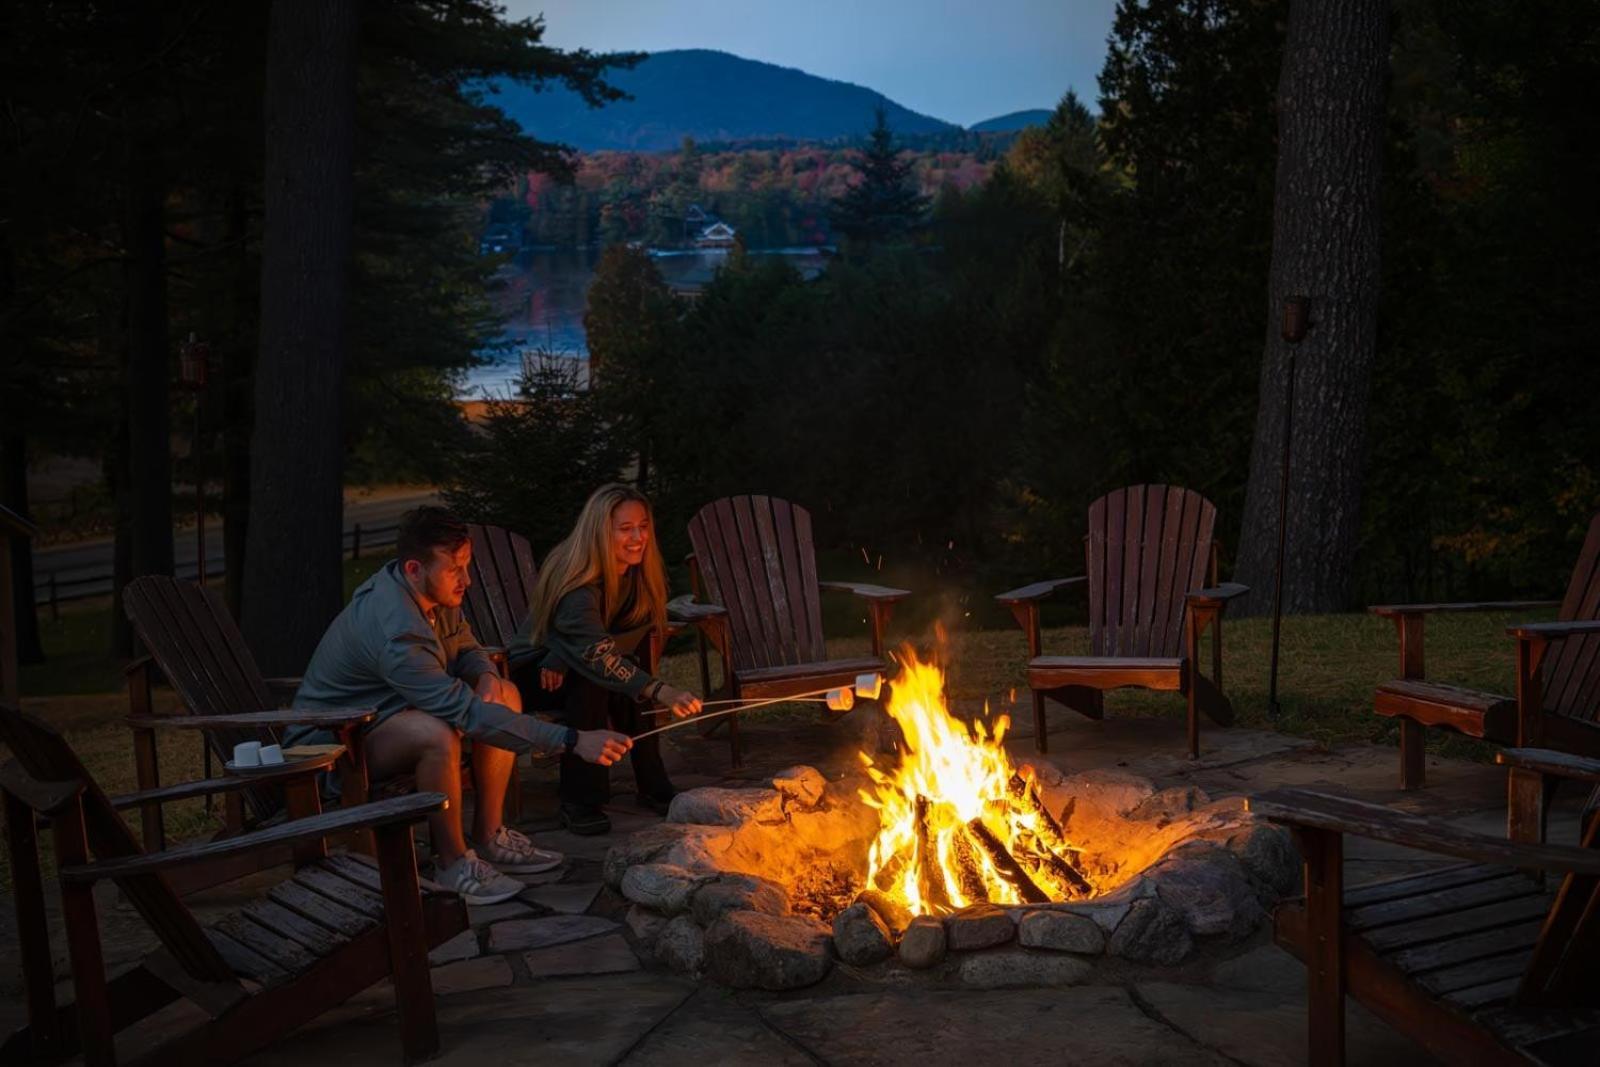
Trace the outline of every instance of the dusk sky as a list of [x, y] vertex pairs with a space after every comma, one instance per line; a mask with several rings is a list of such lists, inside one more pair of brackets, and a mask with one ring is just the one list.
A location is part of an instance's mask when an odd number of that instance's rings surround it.
[[964, 125], [1017, 110], [1052, 107], [1069, 87], [1092, 106], [1116, 0], [810, 0], [804, 4], [788, 0], [505, 0], [510, 17], [529, 17], [543, 13], [547, 24], [546, 43], [559, 48], [654, 51], [689, 48], [714, 49], [868, 87], [917, 112]]

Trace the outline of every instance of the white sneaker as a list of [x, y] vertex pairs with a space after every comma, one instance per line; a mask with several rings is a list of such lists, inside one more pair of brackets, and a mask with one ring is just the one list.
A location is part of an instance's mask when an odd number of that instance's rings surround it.
[[502, 873], [490, 864], [479, 858], [474, 851], [468, 850], [455, 864], [438, 870], [436, 880], [448, 890], [457, 893], [467, 904], [479, 906], [498, 903], [511, 899], [524, 889], [524, 884]]
[[485, 860], [501, 870], [513, 874], [534, 874], [550, 870], [560, 865], [564, 860], [563, 854], [552, 850], [537, 848], [527, 836], [503, 824], [488, 841], [478, 842], [479, 852]]

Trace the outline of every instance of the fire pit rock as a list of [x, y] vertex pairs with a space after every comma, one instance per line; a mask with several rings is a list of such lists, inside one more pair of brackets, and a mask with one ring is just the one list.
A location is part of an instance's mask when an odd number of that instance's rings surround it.
[[625, 926], [641, 951], [673, 969], [739, 987], [787, 990], [822, 979], [836, 956], [853, 966], [928, 969], [932, 980], [983, 986], [1076, 983], [1099, 956], [1170, 967], [1207, 945], [1231, 943], [1257, 930], [1271, 904], [1298, 882], [1299, 859], [1285, 831], [1250, 816], [1239, 797], [1213, 800], [1196, 786], [1159, 790], [1147, 779], [1111, 769], [1064, 775], [1049, 764], [1030, 769], [1039, 800], [1079, 852], [1076, 862], [1098, 892], [1088, 899], [1005, 906], [979, 903], [941, 918], [911, 915], [883, 894], [861, 888], [868, 847], [877, 831], [877, 813], [858, 798], [865, 779], [828, 782], [812, 767], [789, 768], [760, 789], [696, 789], [676, 796], [666, 823], [638, 832], [610, 849], [604, 864], [604, 880], [632, 903]]
[[831, 967], [829, 929], [817, 921], [801, 916], [773, 916], [751, 911], [733, 911], [719, 918], [705, 934], [706, 961], [710, 975], [730, 987], [787, 990], [811, 985], [825, 977]]

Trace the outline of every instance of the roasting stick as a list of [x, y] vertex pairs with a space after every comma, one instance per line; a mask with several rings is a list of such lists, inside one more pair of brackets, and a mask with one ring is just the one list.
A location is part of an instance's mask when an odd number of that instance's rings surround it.
[[[876, 699], [882, 691], [882, 675], [858, 675], [854, 687], [832, 687], [807, 693], [755, 701], [728, 700], [702, 703], [702, 707], [714, 704], [733, 704], [737, 706], [706, 714], [697, 714], [632, 736], [635, 741], [697, 722], [781, 703], [800, 702], [823, 702], [843, 704], [840, 710], [848, 711], [853, 703], [853, 696], [858, 693], [867, 699]], [[836, 693], [841, 694], [837, 701], [830, 698]]]

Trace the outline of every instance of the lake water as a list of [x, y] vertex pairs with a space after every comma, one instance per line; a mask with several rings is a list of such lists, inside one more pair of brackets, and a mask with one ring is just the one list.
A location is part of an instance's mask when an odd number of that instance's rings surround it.
[[[565, 249], [524, 252], [496, 276], [494, 298], [505, 319], [501, 340], [507, 343], [503, 351], [495, 352], [495, 362], [468, 371], [462, 392], [464, 396], [480, 397], [487, 393], [503, 396], [515, 391], [524, 352], [542, 349], [586, 363], [588, 351], [583, 324], [587, 295], [600, 255], [600, 249]], [[680, 252], [652, 253], [657, 267], [668, 284], [680, 289], [704, 285], [726, 260], [727, 252], [718, 248]], [[826, 263], [827, 252], [814, 248], [762, 250], [751, 255], [774, 255], [786, 258], [808, 279], [821, 272]]]

